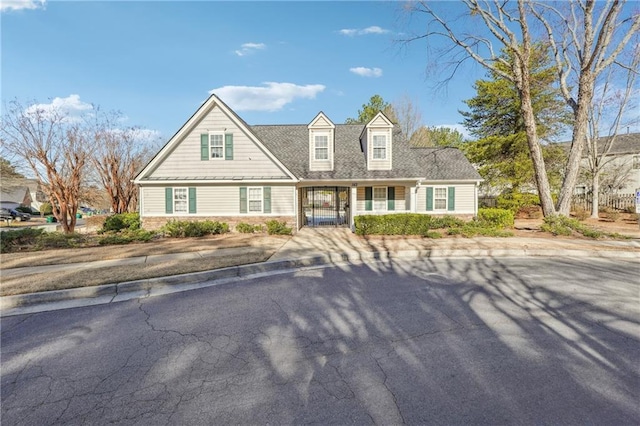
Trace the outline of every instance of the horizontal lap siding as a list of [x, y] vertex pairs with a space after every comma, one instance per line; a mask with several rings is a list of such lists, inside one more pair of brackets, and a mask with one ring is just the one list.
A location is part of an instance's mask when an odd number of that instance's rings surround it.
[[[212, 110], [175, 148], [168, 156], [152, 173], [149, 177], [160, 178], [167, 178], [239, 176], [274, 177], [280, 177], [286, 174], [239, 128], [216, 106]], [[206, 134], [210, 131], [219, 131], [233, 134], [233, 160], [201, 160], [200, 139], [200, 134]]]
[[[475, 184], [445, 184], [447, 183], [435, 185], [431, 184], [426, 184], [420, 187], [417, 194], [416, 201], [417, 211], [422, 213], [437, 214], [475, 214], [474, 208], [475, 202]], [[455, 187], [455, 210], [453, 211], [442, 210], [426, 212], [426, 186], [431, 187]]]
[[[393, 211], [389, 211], [390, 213], [395, 212], [401, 212], [409, 210], [409, 200], [408, 196], [409, 192], [405, 186], [394, 186], [395, 190], [395, 208]], [[356, 211], [359, 212], [373, 213], [373, 211], [365, 211], [365, 186], [358, 186], [357, 191], [356, 207]], [[394, 185], [365, 185], [374, 187], [377, 186], [384, 186], [388, 187]]]
[[[188, 185], [196, 188], [196, 199], [197, 213], [190, 216], [239, 215], [240, 193], [239, 186], [206, 186]], [[256, 185], [241, 185], [248, 187], [253, 186], [260, 187], [271, 186], [271, 215], [295, 215], [295, 187], [291, 186]], [[143, 216], [165, 216], [165, 187], [148, 187], [142, 188], [143, 202]], [[177, 185], [173, 187], [183, 187]]]

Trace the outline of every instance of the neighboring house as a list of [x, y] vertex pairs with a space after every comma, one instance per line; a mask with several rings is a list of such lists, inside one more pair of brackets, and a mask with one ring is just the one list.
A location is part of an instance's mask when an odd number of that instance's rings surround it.
[[10, 208], [14, 209], [19, 206], [31, 207], [32, 201], [31, 192], [29, 186], [11, 186], [13, 187], [2, 188], [0, 195], [0, 206], [4, 208]]
[[[608, 153], [604, 158], [604, 163], [603, 172], [600, 178], [600, 192], [605, 193], [632, 194], [638, 188], [640, 188], [640, 133], [629, 133], [617, 135]], [[581, 176], [574, 192], [580, 194], [591, 192], [591, 183], [589, 177], [589, 164], [585, 148], [585, 154], [581, 162]], [[608, 148], [606, 144], [608, 137], [600, 137], [598, 143], [598, 148], [601, 153]]]
[[481, 177], [460, 151], [453, 148], [412, 148], [399, 130], [383, 113], [377, 114], [369, 123], [353, 125], [335, 124], [321, 111], [308, 125], [268, 125], [250, 126], [213, 94], [167, 143], [134, 179], [140, 190], [140, 214], [144, 228], [156, 228], [172, 219], [207, 219], [224, 221], [232, 225], [242, 222], [261, 224], [270, 219], [285, 221], [296, 230], [304, 226], [343, 226], [352, 228], [356, 215], [407, 212], [455, 215], [461, 217], [472, 217], [477, 214], [477, 190]]

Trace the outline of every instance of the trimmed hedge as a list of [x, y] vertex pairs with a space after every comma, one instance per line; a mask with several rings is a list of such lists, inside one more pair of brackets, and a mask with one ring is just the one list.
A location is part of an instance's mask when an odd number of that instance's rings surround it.
[[21, 229], [7, 231], [3, 231], [0, 237], [0, 252], [5, 253], [13, 251], [21, 246], [28, 246], [35, 245], [39, 237], [44, 233], [44, 229], [34, 228], [25, 228]]
[[364, 215], [355, 217], [355, 233], [358, 235], [419, 235], [425, 237], [438, 237], [441, 235], [430, 231], [434, 229], [442, 229], [457, 226], [464, 224], [462, 220], [452, 216], [445, 216], [437, 217], [423, 214], [413, 213], [394, 213], [396, 214], [376, 215]]
[[106, 232], [113, 231], [117, 232], [126, 229], [131, 230], [135, 230], [140, 229], [141, 224], [139, 214], [140, 213], [135, 212], [131, 213], [124, 213], [116, 214], [106, 217], [103, 224], [101, 232]]
[[207, 235], [212, 235], [225, 233], [229, 232], [229, 224], [220, 222], [208, 220], [202, 221], [187, 221], [171, 220], [162, 227], [161, 231], [165, 236], [174, 238], [187, 237], [201, 237]]
[[270, 220], [265, 223], [267, 227], [267, 231], [268, 235], [292, 235], [292, 228], [288, 227], [285, 221], [280, 222], [274, 219], [275, 220]]
[[487, 224], [495, 226], [497, 228], [512, 228], [514, 225], [514, 212], [511, 210], [496, 208], [483, 208], [478, 210], [478, 220]]
[[239, 222], [236, 226], [236, 231], [240, 233], [246, 233], [250, 234], [263, 231], [263, 229], [262, 225], [254, 225], [247, 223], [243, 222]]

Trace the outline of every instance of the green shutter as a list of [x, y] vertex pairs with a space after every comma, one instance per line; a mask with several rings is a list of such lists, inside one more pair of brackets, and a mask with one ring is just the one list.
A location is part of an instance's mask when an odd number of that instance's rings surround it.
[[434, 192], [433, 187], [426, 187], [426, 211], [433, 211], [433, 202]]
[[448, 187], [448, 205], [447, 207], [448, 211], [454, 211], [455, 209], [455, 187]]
[[391, 211], [395, 210], [395, 187], [388, 187], [387, 202], [388, 200], [388, 210]]
[[225, 160], [233, 160], [233, 134], [225, 134]]
[[271, 213], [271, 187], [263, 187], [263, 213]]
[[365, 210], [370, 212], [373, 208], [372, 201], [372, 187], [365, 187]]
[[190, 215], [191, 214], [195, 214], [197, 212], [196, 205], [196, 188], [194, 187], [189, 187], [188, 190], [189, 210]]
[[247, 213], [247, 187], [240, 187], [240, 213]]
[[201, 134], [201, 161], [205, 161], [209, 159], [209, 135], [207, 134]]
[[170, 187], [166, 188], [165, 189], [165, 210], [166, 214], [172, 214], [173, 212], [173, 189]]

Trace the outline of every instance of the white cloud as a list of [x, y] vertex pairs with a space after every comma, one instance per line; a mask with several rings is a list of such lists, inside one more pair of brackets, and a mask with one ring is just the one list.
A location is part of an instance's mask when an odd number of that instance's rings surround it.
[[110, 132], [116, 135], [123, 134], [127, 136], [131, 139], [136, 140], [142, 143], [153, 142], [160, 138], [161, 134], [159, 131], [150, 129], [138, 128], [126, 128], [125, 129], [119, 128], [110, 129]]
[[226, 103], [233, 109], [237, 111], [277, 111], [282, 109], [286, 105], [292, 102], [296, 99], [314, 99], [316, 95], [324, 90], [326, 86], [318, 84], [301, 86], [291, 83], [265, 82], [264, 87], [248, 86], [225, 86], [211, 90], [209, 93], [213, 93]]
[[243, 44], [242, 44], [240, 49], [236, 50], [235, 49], [235, 54], [239, 56], [245, 56], [249, 54], [254, 53], [258, 50], [262, 50], [266, 48], [266, 45], [263, 43], [245, 43]]
[[350, 72], [365, 77], [381, 77], [383, 73], [382, 69], [378, 68], [356, 67], [352, 68], [350, 68]]
[[8, 11], [28, 9], [33, 9], [44, 8], [46, 0], [2, 0], [0, 3], [0, 11]]
[[49, 104], [34, 104], [25, 109], [25, 114], [32, 114], [37, 112], [41, 112], [45, 114], [45, 116], [55, 113], [65, 116], [65, 121], [77, 121], [83, 112], [92, 110], [94, 109], [93, 105], [80, 100], [80, 96], [76, 94], [72, 94], [65, 98], [56, 97]]
[[342, 29], [338, 31], [338, 33], [347, 36], [365, 35], [372, 34], [386, 34], [392, 31], [385, 29], [378, 26], [371, 26], [366, 28], [360, 29]]

